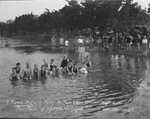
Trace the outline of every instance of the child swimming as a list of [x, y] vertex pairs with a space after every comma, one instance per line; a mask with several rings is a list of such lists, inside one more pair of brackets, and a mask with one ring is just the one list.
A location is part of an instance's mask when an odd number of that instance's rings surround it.
[[86, 56], [85, 61], [85, 63], [88, 69], [91, 69], [92, 68], [92, 64], [90, 60], [89, 61], [89, 56]]
[[73, 72], [73, 67], [72, 60], [69, 60], [67, 67], [67, 72], [68, 74], [72, 74]]
[[12, 69], [12, 73], [10, 77], [11, 82], [12, 81], [20, 79], [20, 76], [17, 74], [16, 69], [14, 66]]
[[85, 51], [85, 47], [84, 47], [82, 42], [78, 48], [79, 58], [79, 59], [83, 59], [83, 54]]
[[75, 62], [73, 66], [73, 74], [77, 74], [78, 73], [78, 69], [77, 62]]
[[60, 68], [62, 69], [62, 73], [66, 73], [67, 69], [68, 61], [67, 55], [64, 55], [63, 59], [61, 63]]
[[54, 66], [52, 71], [51, 74], [51, 75], [58, 76], [60, 75], [60, 71], [58, 67], [59, 66]]
[[56, 64], [55, 69], [55, 75], [58, 75], [56, 76], [60, 75], [60, 70], [58, 66]]
[[36, 63], [34, 66], [33, 72], [33, 76], [34, 78], [38, 78], [39, 76], [39, 72], [38, 65]]
[[48, 69], [48, 64], [46, 60], [47, 59], [42, 60], [44, 61], [44, 66], [46, 69], [47, 71]]
[[20, 75], [21, 69], [21, 64], [20, 63], [16, 63], [16, 68], [15, 66], [16, 72], [16, 73]]
[[47, 74], [46, 69], [44, 65], [42, 65], [41, 68], [40, 73], [40, 77], [46, 77]]
[[53, 74], [53, 68], [55, 67], [54, 63], [54, 59], [51, 59], [50, 66], [50, 75]]
[[83, 74], [87, 74], [88, 72], [87, 67], [85, 61], [84, 63], [83, 61], [82, 66], [80, 70], [81, 73]]

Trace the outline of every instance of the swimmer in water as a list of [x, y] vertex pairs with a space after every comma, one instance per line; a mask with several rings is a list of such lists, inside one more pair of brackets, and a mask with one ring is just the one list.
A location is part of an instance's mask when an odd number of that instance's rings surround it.
[[60, 69], [56, 64], [55, 69], [56, 67], [55, 71], [55, 75], [58, 76], [60, 75]]
[[72, 60], [69, 60], [67, 67], [67, 73], [71, 75], [73, 72], [73, 67]]
[[47, 71], [48, 69], [48, 64], [46, 60], [47, 59], [42, 60], [44, 61], [44, 65], [46, 69]]
[[82, 66], [80, 70], [81, 73], [83, 74], [87, 74], [88, 72], [87, 67], [85, 61], [84, 63], [83, 61]]
[[20, 63], [16, 63], [16, 67], [15, 68], [17, 74], [21, 79], [21, 64]]
[[33, 76], [34, 78], [38, 78], [39, 76], [39, 72], [38, 65], [36, 63], [34, 66], [33, 72]]
[[51, 75], [55, 76], [59, 76], [60, 75], [60, 71], [58, 67], [59, 66], [54, 66], [52, 71]]
[[15, 68], [16, 70], [16, 72], [19, 76], [21, 72], [21, 64], [19, 63], [17, 63]]
[[87, 68], [90, 69], [92, 68], [92, 64], [90, 60], [89, 61], [89, 56], [86, 56], [85, 61]]
[[10, 77], [11, 82], [12, 81], [16, 80], [15, 81], [19, 79], [20, 79], [19, 75], [17, 74], [16, 69], [14, 66], [12, 69], [12, 73]]
[[77, 62], [75, 62], [73, 66], [73, 74], [77, 74], [78, 73], [78, 69]]
[[85, 48], [82, 42], [78, 48], [79, 58], [80, 59], [82, 60], [83, 59], [83, 55], [85, 52]]
[[31, 63], [29, 61], [26, 63], [26, 67], [23, 71], [22, 75], [23, 79], [29, 80], [32, 79], [32, 75], [33, 77], [32, 72]]
[[46, 78], [47, 74], [46, 69], [44, 65], [42, 65], [41, 68], [40, 73], [40, 77], [44, 78], [45, 76]]
[[66, 73], [67, 71], [68, 60], [67, 55], [64, 55], [63, 59], [61, 63], [60, 68], [62, 69], [62, 73]]
[[53, 73], [53, 68], [55, 68], [54, 61], [54, 59], [51, 59], [50, 66], [50, 75], [54, 74]]

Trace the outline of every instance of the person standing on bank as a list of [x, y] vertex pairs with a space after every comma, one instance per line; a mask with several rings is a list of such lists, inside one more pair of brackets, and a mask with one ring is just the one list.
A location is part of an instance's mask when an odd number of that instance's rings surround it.
[[113, 37], [111, 36], [110, 35], [108, 39], [109, 51], [112, 51], [112, 43]]
[[127, 51], [130, 51], [131, 49], [131, 40], [132, 40], [130, 35], [129, 34], [126, 38], [127, 46]]
[[52, 49], [53, 51], [56, 45], [56, 38], [54, 36], [51, 38], [51, 43]]
[[102, 44], [102, 38], [100, 37], [98, 37], [97, 42], [99, 49], [100, 50], [101, 50]]
[[147, 45], [148, 41], [146, 37], [147, 36], [144, 36], [142, 41], [143, 45], [143, 55], [147, 56], [147, 49], [148, 51]]
[[68, 52], [69, 42], [68, 40], [65, 40], [65, 51]]
[[81, 59], [82, 61], [83, 57], [83, 53], [85, 53], [85, 46], [84, 48], [83, 43], [81, 43], [78, 49], [79, 57], [79, 61]]
[[137, 34], [137, 38], [136, 38], [138, 50], [139, 52], [141, 48], [140, 47], [141, 39], [141, 35], [139, 34]]
[[80, 44], [79, 45], [82, 43], [84, 43], [83, 40], [82, 36], [79, 36], [79, 39], [76, 41]]
[[118, 36], [118, 49], [119, 51], [122, 50], [122, 37], [123, 39], [121, 32]]
[[60, 45], [60, 49], [63, 50], [64, 44], [64, 38], [62, 37], [61, 36], [59, 42]]

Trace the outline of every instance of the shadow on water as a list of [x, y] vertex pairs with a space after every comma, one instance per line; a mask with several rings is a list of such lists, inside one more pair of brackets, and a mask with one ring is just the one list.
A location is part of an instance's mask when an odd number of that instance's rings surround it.
[[[30, 59], [34, 62], [40, 63], [45, 57], [49, 59], [54, 58], [59, 62], [63, 59], [61, 55], [56, 53], [54, 57], [54, 55], [50, 53], [48, 54], [42, 51], [40, 53], [35, 50], [26, 48], [25, 49], [33, 51], [35, 51], [28, 56], [25, 51], [24, 55], [9, 51], [5, 52], [6, 51], [0, 51], [3, 57], [0, 57], [0, 66], [6, 65], [0, 69], [1, 73], [0, 88], [1, 90], [0, 95], [1, 95], [7, 98], [11, 95], [14, 99], [19, 100], [17, 99], [23, 100], [21, 99], [28, 100], [42, 100], [47, 99], [56, 101], [61, 100], [72, 103], [74, 101], [79, 103], [75, 104], [79, 107], [83, 107], [81, 114], [77, 116], [74, 112], [75, 117], [85, 117], [94, 115], [98, 112], [108, 108], [118, 107], [132, 102], [137, 95], [137, 89], [142, 80], [147, 78], [149, 66], [149, 59], [144, 58], [140, 57], [132, 57], [121, 55], [111, 55], [103, 53], [91, 53], [91, 57], [93, 72], [89, 73], [90, 74], [84, 75], [80, 74], [75, 76], [63, 75], [65, 76], [55, 77], [49, 76], [45, 78], [38, 79], [36, 78], [30, 81], [24, 80], [21, 81], [8, 83], [5, 79], [7, 75], [3, 72], [8, 70], [19, 60], [21, 64], [25, 62]], [[74, 61], [78, 58], [76, 53], [69, 52], [69, 58]], [[14, 88], [8, 90], [10, 91], [5, 92], [6, 87], [10, 87], [10, 83]], [[14, 56], [11, 60], [10, 52]], [[5, 114], [9, 114], [9, 111], [6, 110]], [[14, 50], [20, 51], [22, 48]], [[37, 58], [34, 53], [34, 52], [36, 52]], [[15, 115], [20, 114], [16, 112]], [[26, 115], [30, 115], [27, 112]], [[43, 113], [40, 115], [44, 115]], [[0, 102], [1, 105], [1, 100]]]
[[47, 47], [33, 46], [16, 46], [15, 48], [14, 46], [14, 50], [24, 53], [29, 54], [36, 53], [34, 52], [40, 51], [44, 53], [58, 53], [62, 51], [60, 48], [58, 48], [52, 49], [51, 47]]
[[19, 81], [17, 80], [13, 80], [11, 81], [10, 81], [12, 86], [16, 86], [19, 85]]
[[[64, 48], [62, 49], [61, 49], [58, 47], [57, 47], [53, 49], [52, 47], [48, 47], [34, 46], [17, 46], [13, 47], [14, 50], [22, 53], [28, 54], [32, 54], [38, 51], [40, 51], [44, 53], [61, 53], [59, 52], [66, 53], [64, 52]], [[74, 49], [70, 49], [69, 52], [71, 53], [75, 53]]]
[[40, 80], [41, 84], [45, 84], [47, 80], [47, 77], [42, 77], [38, 80]]
[[32, 54], [36, 52], [37, 51], [39, 47], [37, 46], [17, 46], [13, 48], [15, 51], [26, 54]]

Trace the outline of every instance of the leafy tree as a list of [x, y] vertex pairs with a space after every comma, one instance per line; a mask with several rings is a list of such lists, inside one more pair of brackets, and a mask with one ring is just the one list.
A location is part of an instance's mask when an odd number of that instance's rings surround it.
[[81, 15], [82, 17], [81, 12], [81, 7], [77, 2], [73, 1], [74, 2], [70, 1], [69, 2], [69, 6], [67, 5], [60, 10], [61, 14], [62, 13], [65, 23], [65, 29], [70, 30], [71, 30], [71, 32], [76, 29], [81, 29], [81, 23], [82, 25], [81, 19]]
[[16, 17], [14, 21], [9, 20], [8, 22], [4, 23], [0, 22], [1, 31], [1, 35], [2, 33], [3, 35], [6, 30], [9, 35], [14, 34], [21, 32], [25, 34], [42, 33], [49, 33], [52, 31], [56, 31], [57, 35], [59, 36], [62, 30], [65, 30], [72, 33], [73, 31], [85, 29], [89, 28], [91, 29], [94, 40], [96, 39], [96, 35], [95, 33], [97, 28], [99, 29], [101, 33], [106, 32], [108, 32], [108, 28], [110, 29], [114, 29], [114, 32], [118, 30], [122, 32], [127, 30], [131, 27], [138, 24], [146, 25], [150, 25], [150, 15], [146, 13], [148, 12], [147, 11], [142, 9], [141, 6], [131, 0], [66, 0], [68, 3], [68, 5], [65, 5], [62, 9], [53, 11], [50, 12], [50, 10], [46, 8], [44, 12], [39, 16], [32, 14], [25, 14], [18, 17]]
[[1, 37], [3, 37], [6, 31], [6, 24], [4, 22], [0, 22], [0, 33]]
[[37, 20], [38, 16], [34, 15], [31, 13], [32, 14], [27, 14], [17, 17], [16, 16], [15, 22], [15, 26], [16, 26], [18, 31], [21, 31], [25, 33], [25, 34], [28, 33], [31, 35], [33, 32], [38, 32], [36, 31], [37, 29]]
[[60, 36], [60, 32], [62, 28], [63, 30], [64, 25], [63, 16], [60, 11], [55, 11], [51, 13], [52, 21], [50, 21], [54, 24], [52, 24], [52, 28], [55, 29], [58, 35], [59, 38]]
[[52, 31], [52, 23], [53, 25], [52, 21], [52, 17], [50, 12], [49, 9], [46, 8], [43, 14], [40, 15], [38, 19], [39, 29], [40, 31], [48, 33], [48, 31], [49, 33], [51, 29]]

